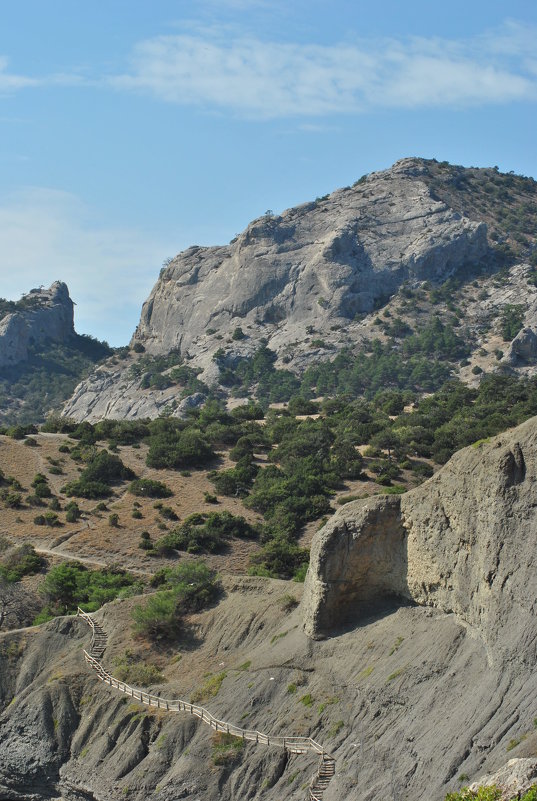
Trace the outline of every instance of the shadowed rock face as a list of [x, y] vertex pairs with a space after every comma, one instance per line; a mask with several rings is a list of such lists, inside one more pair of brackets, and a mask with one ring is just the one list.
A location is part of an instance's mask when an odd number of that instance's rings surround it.
[[20, 310], [6, 315], [0, 322], [0, 367], [13, 366], [28, 359], [28, 347], [32, 344], [38, 345], [48, 340], [62, 342], [74, 334], [73, 313], [73, 304], [65, 283], [58, 281], [52, 284], [49, 289], [34, 290], [22, 298]]
[[366, 601], [395, 594], [408, 601], [450, 612], [479, 632], [493, 661], [533, 663], [537, 660], [537, 586], [534, 580], [537, 558], [537, 417], [487, 442], [461, 450], [430, 481], [398, 498], [372, 498], [346, 505], [318, 534], [312, 546], [312, 559], [305, 586], [304, 607], [305, 631], [312, 637], [324, 636], [340, 625], [363, 618]]
[[306, 633], [315, 636], [356, 621], [360, 611], [366, 612], [378, 601], [395, 595], [401, 597], [407, 595], [406, 542], [407, 532], [402, 523], [399, 497], [376, 497], [353, 503], [352, 514], [344, 514], [342, 510], [327, 524], [313, 542], [311, 552], [311, 565], [306, 582], [305, 609], [305, 623]]

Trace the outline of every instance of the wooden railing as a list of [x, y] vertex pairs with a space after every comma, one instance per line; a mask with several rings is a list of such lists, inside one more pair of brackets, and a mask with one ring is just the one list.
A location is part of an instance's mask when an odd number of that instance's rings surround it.
[[222, 732], [249, 741], [264, 745], [282, 748], [292, 754], [303, 754], [313, 751], [321, 757], [317, 771], [312, 779], [309, 790], [310, 801], [322, 801], [324, 789], [335, 773], [335, 761], [318, 742], [309, 737], [273, 736], [254, 730], [244, 729], [216, 718], [204, 707], [178, 699], [165, 699], [157, 695], [135, 688], [113, 676], [104, 669], [100, 660], [106, 644], [107, 634], [91, 615], [78, 608], [77, 613], [92, 629], [92, 637], [89, 651], [84, 650], [84, 659], [96, 673], [99, 680], [127, 695], [143, 704], [168, 711], [185, 712], [198, 718], [208, 725], [216, 732]]

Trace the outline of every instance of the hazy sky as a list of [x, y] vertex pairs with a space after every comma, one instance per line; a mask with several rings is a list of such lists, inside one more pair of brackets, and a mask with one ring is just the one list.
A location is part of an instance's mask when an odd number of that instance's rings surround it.
[[76, 305], [76, 328], [118, 345], [127, 343], [164, 259], [193, 244], [225, 244], [251, 220], [270, 208], [277, 212], [356, 181], [363, 173], [385, 168], [402, 156], [417, 155], [473, 166], [498, 165], [500, 169], [537, 177], [537, 3], [533, 0], [450, 0], [449, 4], [421, 0], [197, 0], [17, 0], [0, 2], [0, 296], [16, 299], [31, 287], [61, 279], [67, 282]]

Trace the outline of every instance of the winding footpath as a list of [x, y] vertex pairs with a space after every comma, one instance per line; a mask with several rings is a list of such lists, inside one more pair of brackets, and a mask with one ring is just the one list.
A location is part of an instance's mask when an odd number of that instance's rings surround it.
[[214, 730], [260, 744], [281, 748], [292, 754], [304, 754], [312, 751], [318, 754], [320, 759], [317, 769], [311, 781], [309, 789], [309, 801], [323, 801], [324, 792], [335, 773], [335, 759], [326, 752], [322, 746], [311, 738], [303, 737], [271, 736], [257, 731], [244, 729], [217, 719], [205, 708], [179, 699], [171, 700], [162, 698], [135, 688], [115, 678], [103, 668], [101, 660], [107, 644], [107, 634], [100, 624], [89, 614], [78, 608], [77, 615], [89, 625], [92, 631], [92, 637], [89, 651], [84, 650], [84, 658], [91, 668], [96, 671], [98, 679], [144, 704], [169, 711], [186, 712], [200, 719]]

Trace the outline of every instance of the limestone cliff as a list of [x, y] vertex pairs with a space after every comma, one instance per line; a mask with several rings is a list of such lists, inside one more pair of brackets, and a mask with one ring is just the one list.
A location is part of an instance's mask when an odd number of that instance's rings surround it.
[[486, 224], [470, 220], [435, 198], [422, 178], [428, 169], [420, 159], [403, 159], [384, 172], [372, 173], [363, 182], [335, 192], [321, 200], [287, 210], [280, 215], [258, 218], [228, 246], [207, 248], [194, 247], [177, 256], [163, 272], [142, 309], [141, 320], [133, 338], [153, 353], [163, 353], [175, 348], [198, 356], [199, 349], [212, 341], [207, 328], [223, 333], [239, 326], [249, 329], [251, 337], [266, 336], [278, 352], [284, 342], [305, 339], [308, 324], [323, 328], [352, 321], [357, 314], [370, 312], [378, 301], [391, 295], [404, 281], [443, 280], [463, 265], [483, 260], [488, 251]]
[[65, 283], [56, 280], [48, 289], [35, 289], [26, 295], [15, 305], [15, 309], [0, 319], [0, 367], [9, 367], [25, 361], [28, 357], [28, 346], [33, 345], [40, 345], [47, 341], [63, 342], [74, 334], [73, 313], [73, 304]]
[[454, 614], [483, 638], [491, 659], [502, 663], [517, 662], [534, 665], [537, 660], [537, 593], [534, 578], [537, 562], [537, 418], [532, 418], [522, 425], [495, 438], [460, 451], [428, 482], [402, 496], [373, 498], [348, 504], [334, 516], [314, 540], [305, 592], [305, 628], [313, 636], [323, 635], [350, 621], [356, 621], [367, 612], [369, 602], [392, 596]]

